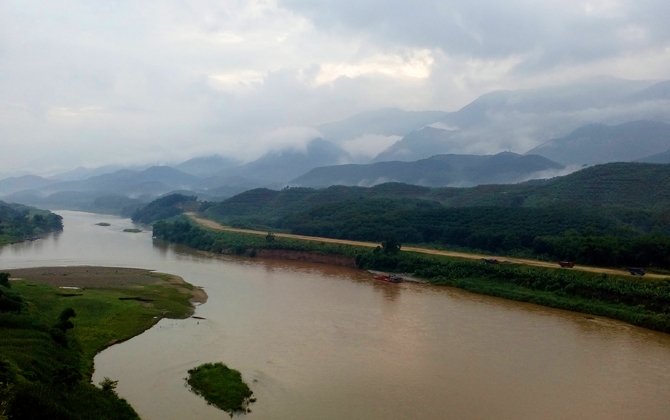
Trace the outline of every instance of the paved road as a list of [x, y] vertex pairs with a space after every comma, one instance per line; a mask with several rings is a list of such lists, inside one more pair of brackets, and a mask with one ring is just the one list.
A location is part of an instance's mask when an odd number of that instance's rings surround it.
[[[434, 255], [438, 255], [470, 259], [495, 258], [502, 262], [504, 261], [512, 263], [538, 267], [553, 268], [557, 268], [557, 263], [546, 262], [534, 260], [508, 257], [493, 257], [489, 255], [483, 255], [468, 253], [403, 246], [401, 250]], [[369, 247], [378, 247], [379, 243], [366, 242], [317, 237], [299, 235], [280, 233], [273, 233], [277, 237], [281, 237], [311, 241]], [[194, 213], [185, 213], [191, 218], [202, 225], [212, 229], [250, 234], [267, 235], [267, 232], [261, 231], [234, 228], [225, 226], [211, 220], [197, 217]], [[577, 270], [598, 273], [602, 273], [632, 277], [629, 272], [614, 269], [575, 265], [571, 270]], [[655, 278], [664, 279], [669, 276], [647, 273], [644, 278]]]

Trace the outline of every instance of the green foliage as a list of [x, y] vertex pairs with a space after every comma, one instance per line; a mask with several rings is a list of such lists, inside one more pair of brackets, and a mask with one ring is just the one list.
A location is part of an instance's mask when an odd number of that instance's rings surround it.
[[0, 380], [0, 420], [8, 420], [9, 408], [13, 400], [13, 392], [12, 385], [9, 384]]
[[[304, 188], [289, 188], [278, 191], [263, 189], [252, 190], [219, 203], [211, 204], [205, 213], [209, 217], [232, 226], [283, 231], [303, 235], [378, 242], [393, 234], [400, 242], [551, 260], [571, 260], [581, 264], [592, 264], [606, 266], [646, 266], [670, 269], [670, 211], [639, 196], [643, 184], [650, 188], [655, 175], [664, 181], [667, 170], [658, 165], [614, 164], [585, 170], [556, 180], [528, 184], [487, 186], [462, 189], [434, 189], [391, 183], [369, 188], [337, 186], [319, 190]], [[670, 196], [654, 187], [654, 194], [670, 206]], [[614, 206], [621, 201], [632, 207]], [[580, 186], [587, 188], [588, 194], [584, 194]]]
[[381, 241], [393, 234], [403, 243], [432, 244], [441, 247], [454, 247], [503, 254], [534, 256], [557, 260], [571, 260], [579, 263], [606, 266], [650, 266], [670, 268], [670, 238], [662, 233], [670, 230], [670, 223], [664, 214], [623, 209], [591, 209], [575, 207], [517, 208], [490, 207], [446, 208], [423, 200], [357, 199], [317, 207], [283, 217], [274, 222], [276, 226], [295, 234], [367, 241]]
[[0, 286], [7, 287], [5, 288], [9, 288], [12, 286], [11, 285], [9, 281], [10, 274], [8, 273], [0, 273]]
[[54, 326], [54, 327], [64, 333], [73, 328], [74, 328], [74, 324], [69, 319], [76, 316], [76, 312], [71, 308], [65, 308], [61, 313], [58, 318], [58, 322]]
[[218, 203], [210, 203], [202, 210], [208, 217], [223, 223], [244, 225], [254, 227], [271, 222], [288, 215], [335, 203], [363, 199], [421, 199], [438, 203], [445, 207], [504, 207], [509, 208], [532, 207], [555, 207], [568, 209], [573, 206], [584, 208], [619, 208], [663, 212], [670, 209], [670, 166], [634, 163], [612, 163], [587, 168], [569, 175], [548, 180], [509, 185], [485, 185], [469, 188], [431, 188], [395, 183], [381, 184], [370, 188], [335, 186], [318, 190], [309, 188], [288, 188], [278, 191], [260, 188], [248, 191]]
[[385, 254], [394, 255], [400, 253], [401, 245], [398, 241], [395, 235], [389, 235], [381, 244], [382, 249]]
[[7, 290], [3, 290], [3, 288], [7, 289], [11, 289], [11, 284], [9, 281], [10, 273], [0, 273], [0, 313], [7, 312], [13, 312], [20, 313], [22, 308], [22, 300], [20, 296], [11, 292]]
[[[129, 288], [88, 288], [79, 296], [66, 298], [68, 307], [64, 308], [64, 298], [55, 287], [21, 281], [13, 283], [13, 288], [22, 298], [25, 309], [20, 314], [0, 312], [0, 382], [11, 384], [12, 398], [6, 410], [11, 419], [138, 419], [137, 415], [126, 401], [118, 397], [114, 391], [115, 380], [98, 389], [90, 383], [94, 355], [112, 343], [130, 338], [144, 331], [162, 317], [184, 317], [192, 311], [189, 296], [168, 285], [148, 285]], [[128, 297], [151, 300], [152, 306], [143, 305], [139, 300], [119, 300]], [[78, 327], [70, 330], [68, 323], [76, 314]], [[64, 344], [57, 342], [54, 333], [65, 338], [64, 330], [69, 332]], [[57, 329], [51, 326], [57, 318]]]
[[275, 241], [275, 237], [274, 233], [270, 232], [269, 231], [265, 237], [267, 242], [273, 242]]
[[102, 391], [110, 393], [116, 394], [116, 389], [118, 385], [118, 381], [113, 380], [108, 377], [104, 377], [104, 378], [99, 384]]
[[0, 245], [20, 241], [50, 232], [63, 230], [62, 217], [48, 211], [40, 210], [30, 207], [14, 204], [7, 204], [0, 201]]
[[159, 221], [153, 225], [153, 236], [160, 239], [188, 246], [197, 249], [217, 253], [223, 253], [241, 255], [246, 253], [255, 255], [256, 250], [268, 249], [319, 252], [317, 253], [343, 255], [354, 257], [360, 248], [354, 246], [306, 241], [284, 238], [277, 238], [273, 241], [269, 242], [264, 235], [259, 235], [206, 229], [192, 223], [188, 218], [182, 216], [173, 222]]
[[183, 205], [190, 203], [196, 203], [197, 197], [195, 196], [188, 196], [180, 194], [172, 194], [156, 199], [142, 208], [135, 211], [132, 216], [132, 221], [138, 223], [150, 224], [158, 220], [165, 219], [176, 216], [184, 212]]
[[240, 372], [229, 368], [225, 365], [221, 363], [206, 363], [188, 371], [189, 376], [187, 382], [193, 392], [198, 395], [203, 397], [208, 403], [230, 414], [250, 412], [248, 405], [256, 400], [252, 397], [253, 393], [242, 379]]

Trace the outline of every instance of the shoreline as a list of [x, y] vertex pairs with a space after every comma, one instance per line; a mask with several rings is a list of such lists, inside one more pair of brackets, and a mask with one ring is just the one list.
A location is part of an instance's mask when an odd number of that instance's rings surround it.
[[[159, 286], [176, 291], [180, 294], [188, 297], [189, 307], [180, 316], [174, 317], [165, 310], [159, 311], [151, 318], [149, 322], [136, 329], [129, 335], [113, 339], [105, 343], [99, 343], [95, 348], [95, 353], [85, 357], [91, 356], [89, 361], [92, 369], [86, 374], [91, 379], [93, 372], [93, 360], [97, 354], [114, 345], [122, 343], [140, 335], [158, 323], [161, 319], [187, 319], [195, 313], [196, 306], [207, 302], [208, 296], [204, 289], [187, 283], [182, 277], [173, 274], [150, 270], [133, 268], [76, 265], [72, 266], [53, 266], [22, 268], [4, 270], [0, 271], [10, 273], [10, 281], [14, 284], [25, 282], [27, 287], [32, 283], [49, 286], [59, 291], [69, 291], [78, 293], [58, 293], [63, 298], [68, 299], [81, 296], [85, 291], [113, 295], [123, 292], [127, 294], [140, 294], [141, 287], [150, 286]], [[126, 298], [118, 297], [119, 300], [138, 300], [143, 306], [150, 307], [154, 304], [151, 299], [142, 299], [131, 296]]]
[[4, 305], [6, 310], [0, 313], [3, 340], [0, 340], [0, 360], [7, 383], [0, 387], [16, 389], [7, 402], [7, 413], [18, 418], [61, 418], [140, 419], [134, 409], [115, 392], [116, 381], [106, 377], [99, 385], [92, 382], [96, 356], [109, 347], [141, 335], [162, 319], [186, 319], [194, 314], [196, 304], [206, 302], [208, 296], [203, 289], [189, 284], [180, 276], [143, 269], [93, 266], [54, 266], [0, 270], [9, 274], [11, 281], [0, 285], [0, 296], [13, 305]]
[[215, 222], [208, 223], [204, 226], [185, 216], [182, 220], [171, 223], [159, 222], [154, 225], [154, 236], [159, 239], [216, 254], [246, 255], [254, 257], [269, 249], [275, 252], [273, 256], [294, 259], [303, 259], [310, 256], [348, 258], [355, 260], [357, 268], [394, 273], [408, 273], [433, 285], [454, 287], [474, 293], [529, 303], [591, 315], [602, 316], [657, 331], [670, 333], [670, 283], [667, 276], [651, 275], [639, 279], [629, 275], [612, 275], [611, 270], [604, 269], [600, 272], [563, 269], [553, 265], [499, 264], [485, 264], [471, 256], [467, 258], [434, 252], [427, 253], [417, 252], [412, 248], [395, 253], [385, 253], [379, 246], [372, 250], [370, 245], [355, 246], [352, 241], [326, 240], [319, 238], [303, 239], [292, 236], [275, 234], [275, 240], [268, 240], [257, 232], [248, 232], [240, 229], [214, 228]]

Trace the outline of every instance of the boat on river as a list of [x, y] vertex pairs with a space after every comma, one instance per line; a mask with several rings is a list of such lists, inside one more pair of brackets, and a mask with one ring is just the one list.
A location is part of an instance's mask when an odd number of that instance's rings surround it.
[[392, 283], [401, 283], [403, 280], [402, 276], [397, 275], [381, 274], [377, 274], [373, 276], [375, 279]]

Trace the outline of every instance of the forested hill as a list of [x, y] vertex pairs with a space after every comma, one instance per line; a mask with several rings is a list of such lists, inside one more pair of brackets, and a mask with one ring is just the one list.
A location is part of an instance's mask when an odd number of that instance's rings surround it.
[[633, 209], [660, 210], [670, 209], [670, 165], [662, 165], [638, 163], [614, 163], [590, 167], [563, 177], [511, 185], [486, 185], [468, 188], [430, 188], [397, 183], [380, 184], [371, 188], [336, 186], [323, 189], [301, 188], [287, 188], [280, 191], [265, 189], [254, 189], [206, 207], [206, 214], [214, 219], [225, 221], [229, 218], [254, 216], [277, 217], [309, 209], [318, 206], [349, 200], [365, 198], [387, 198], [391, 199], [418, 198], [437, 202], [446, 207], [492, 206], [497, 207], [538, 207], [557, 206], [602, 207], [619, 206]]
[[609, 266], [636, 265], [670, 268], [670, 165], [615, 163], [588, 168], [564, 177], [513, 185], [496, 185], [467, 188], [428, 188], [395, 183], [383, 184], [370, 188], [337, 186], [319, 190], [307, 188], [289, 188], [279, 191], [264, 189], [251, 190], [219, 203], [203, 203], [201, 210], [205, 216], [223, 223], [239, 227], [285, 231], [298, 234], [356, 240], [379, 241], [394, 234], [402, 243], [424, 244], [552, 259], [567, 259], [582, 263]]
[[13, 204], [8, 204], [0, 201], [0, 245], [17, 242], [46, 233], [56, 231], [63, 230], [62, 217], [51, 212], [21, 205]]

